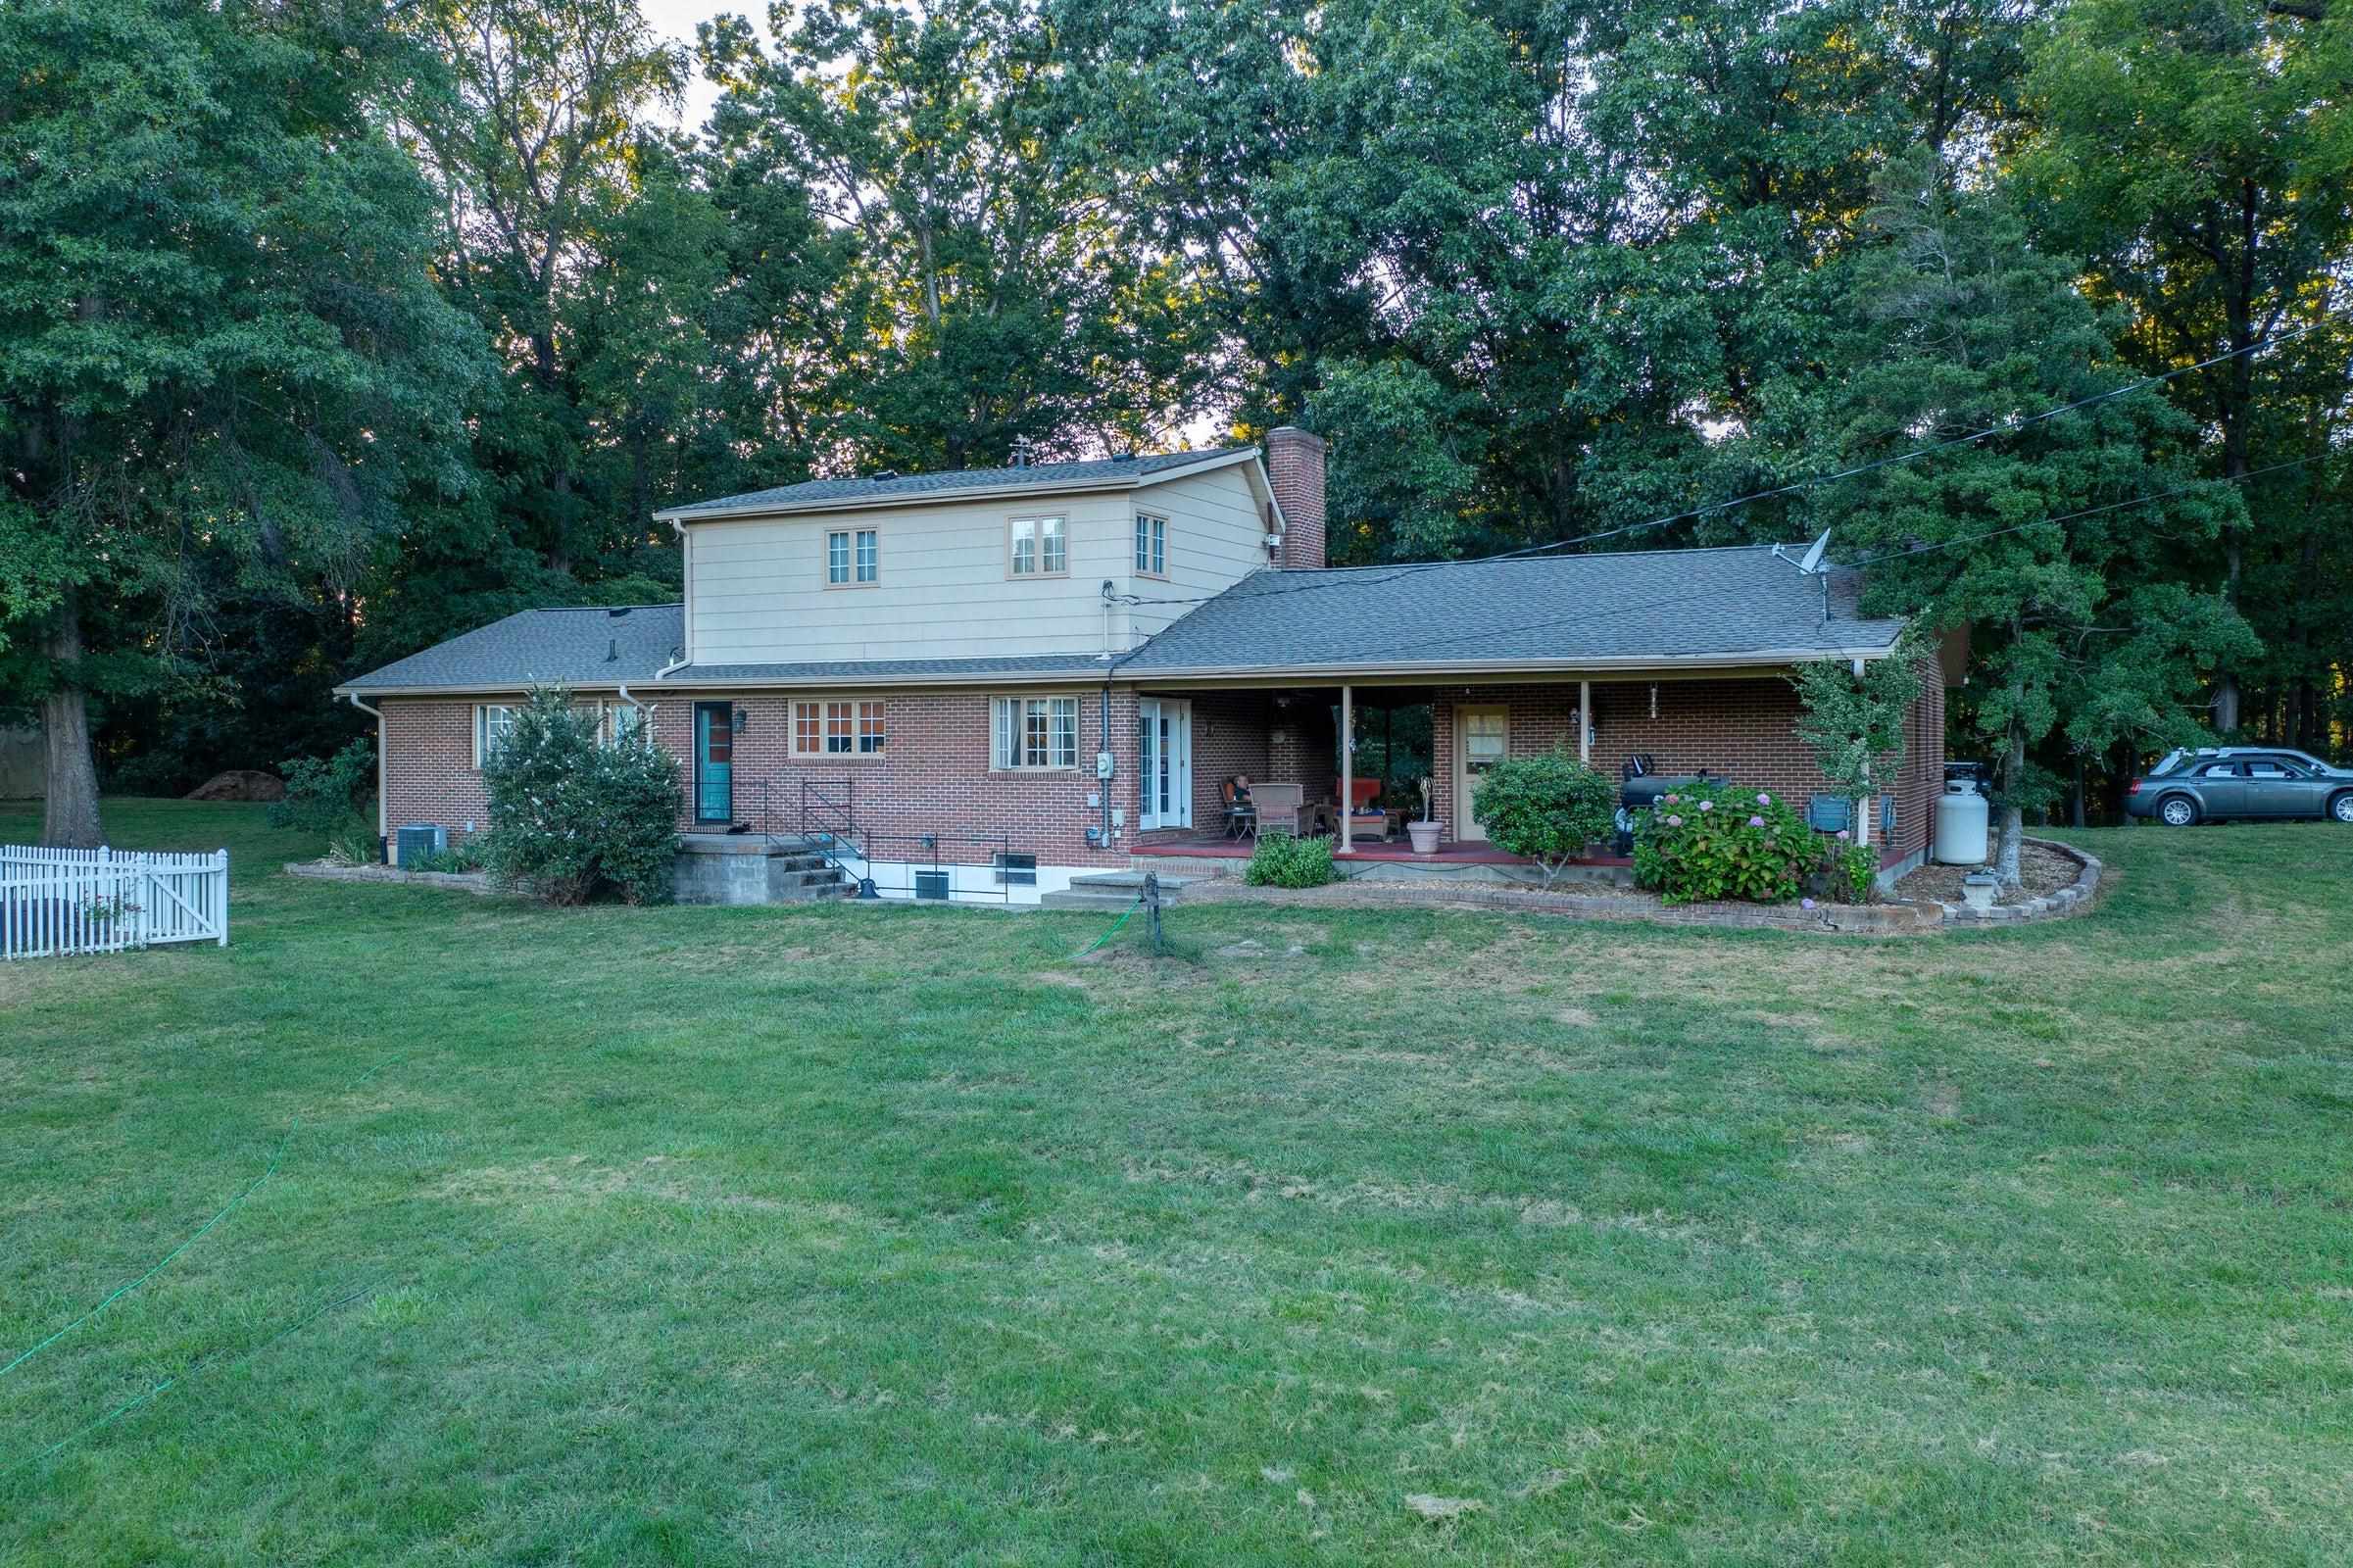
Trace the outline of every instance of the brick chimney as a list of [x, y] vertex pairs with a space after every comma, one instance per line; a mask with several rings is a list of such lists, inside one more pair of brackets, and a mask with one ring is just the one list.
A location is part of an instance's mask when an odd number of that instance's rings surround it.
[[1270, 485], [1285, 519], [1283, 547], [1279, 564], [1284, 569], [1322, 568], [1326, 564], [1325, 465], [1326, 444], [1319, 435], [1289, 425], [1268, 430], [1261, 445]]

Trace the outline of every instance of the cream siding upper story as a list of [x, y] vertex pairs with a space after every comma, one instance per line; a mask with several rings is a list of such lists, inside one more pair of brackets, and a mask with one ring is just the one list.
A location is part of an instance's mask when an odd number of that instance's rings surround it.
[[[688, 655], [699, 665], [1124, 652], [1185, 612], [1192, 606], [1111, 606], [1107, 619], [1101, 585], [1143, 598], [1198, 598], [1220, 591], [1267, 561], [1258, 504], [1246, 466], [1239, 465], [1132, 489], [1014, 496], [691, 522], [684, 529]], [[1013, 575], [1009, 569], [1009, 529], [1014, 518], [1063, 517], [1068, 566], [1063, 575]], [[827, 585], [826, 535], [869, 529], [877, 532], [878, 580], [870, 585]], [[1135, 516], [1140, 513], [1167, 517], [1167, 578], [1141, 576], [1135, 570]]]
[[[1260, 506], [1240, 468], [1227, 468], [1201, 474], [1179, 477], [1135, 492], [1134, 512], [1168, 519], [1166, 579], [1134, 576], [1131, 550], [1129, 589], [1140, 599], [1196, 600], [1216, 594], [1267, 563], [1266, 525]], [[1129, 622], [1130, 644], [1141, 643], [1186, 613], [1193, 604], [1141, 604], [1133, 607]]]

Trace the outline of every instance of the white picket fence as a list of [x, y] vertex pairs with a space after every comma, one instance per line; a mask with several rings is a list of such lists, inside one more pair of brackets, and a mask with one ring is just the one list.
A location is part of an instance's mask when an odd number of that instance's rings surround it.
[[110, 953], [164, 944], [209, 941], [228, 945], [228, 856], [225, 849], [208, 854], [160, 854], [0, 845], [0, 959], [66, 955]]

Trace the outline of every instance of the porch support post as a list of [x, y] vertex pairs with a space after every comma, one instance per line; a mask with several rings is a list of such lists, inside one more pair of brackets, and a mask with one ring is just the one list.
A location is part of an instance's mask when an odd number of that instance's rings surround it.
[[1592, 685], [1590, 680], [1580, 680], [1578, 754], [1581, 762], [1590, 763], [1592, 725]]
[[1340, 848], [1345, 853], [1352, 848], [1352, 780], [1353, 772], [1352, 750], [1352, 686], [1344, 683], [1341, 688], [1340, 733], [1338, 750], [1341, 777], [1339, 809], [1341, 821]]

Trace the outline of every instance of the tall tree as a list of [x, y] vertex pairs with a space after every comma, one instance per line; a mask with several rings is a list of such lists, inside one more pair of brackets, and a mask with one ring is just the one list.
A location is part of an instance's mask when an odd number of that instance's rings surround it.
[[1859, 465], [2009, 425], [2003, 433], [1826, 485], [1810, 502], [1814, 519], [1836, 524], [1843, 552], [1866, 562], [1869, 607], [1914, 614], [1932, 629], [1970, 626], [1978, 678], [1967, 719], [1996, 749], [2003, 805], [1999, 874], [2015, 885], [2024, 809], [2052, 798], [2051, 772], [2030, 757], [2050, 736], [2094, 753], [2122, 736], [2170, 741], [2195, 732], [2194, 690], [2219, 660], [2246, 658], [2255, 641], [2224, 599], [2174, 581], [2179, 561], [2241, 517], [2236, 490], [2195, 478], [2195, 425], [2123, 368], [2090, 306], [2074, 288], [2075, 264], [2034, 250], [2020, 217], [1997, 193], [1956, 191], [1944, 166], [1918, 154], [1891, 165], [1870, 216], [1871, 242], [1850, 262], [1833, 374], [1776, 388], [1769, 428], [1812, 449], [1828, 431], [1838, 459]]
[[503, 409], [480, 431], [476, 461], [493, 476], [504, 534], [537, 554], [557, 577], [602, 575], [601, 557], [643, 540], [649, 519], [627, 514], [585, 482], [597, 413], [578, 382], [577, 345], [600, 302], [581, 291], [600, 260], [600, 242], [634, 200], [648, 114], [677, 102], [686, 68], [685, 51], [654, 32], [634, 0], [427, 0], [406, 12], [406, 24], [430, 50], [440, 69], [417, 74], [398, 102], [399, 125], [442, 198], [440, 271], [451, 295], [481, 321], [508, 358]]
[[[778, 38], [763, 54], [739, 23], [711, 29], [705, 53], [729, 92], [713, 122], [712, 184], [741, 186], [749, 171], [780, 182], [846, 238], [831, 352], [835, 420], [829, 466], [869, 463], [911, 468], [996, 465], [1021, 437], [1063, 452], [1115, 450], [1171, 433], [1181, 419], [1193, 355], [1188, 264], [1131, 243], [1108, 220], [1105, 184], [1075, 128], [1077, 105], [1049, 28], [1025, 0], [954, 0], [924, 7], [825, 0], [776, 15]], [[798, 228], [796, 203], [781, 215]]]
[[[2277, 366], [2248, 351], [2339, 310], [2353, 253], [2353, 6], [2325, 0], [2073, 0], [2036, 52], [2030, 96], [2039, 125], [2021, 170], [2038, 195], [2046, 234], [2089, 264], [2097, 295], [2132, 307], [2125, 348], [2143, 367], [2170, 368], [2234, 353], [2229, 363], [2176, 383], [2176, 399], [2218, 431], [2214, 470], [2235, 483], [2282, 453], [2313, 451], [2307, 406], [2282, 389]], [[2272, 522], [2284, 514], [2290, 555], [2301, 555], [2299, 498], [2277, 487], [2223, 535], [2219, 578], [2227, 600], [2242, 602], [2251, 552], [2277, 551]], [[2229, 734], [2243, 721], [2241, 668], [2232, 664], [2216, 680], [2215, 727]]]
[[419, 488], [462, 488], [458, 416], [482, 369], [476, 338], [432, 289], [421, 255], [430, 200], [413, 169], [365, 114], [376, 26], [344, 27], [340, 14], [262, 0], [23, 0], [0, 11], [0, 681], [40, 703], [50, 745], [45, 838], [84, 846], [100, 838], [89, 700], [204, 679], [198, 649], [223, 596], [270, 599], [357, 581], [370, 535], [397, 526], [396, 502]]

